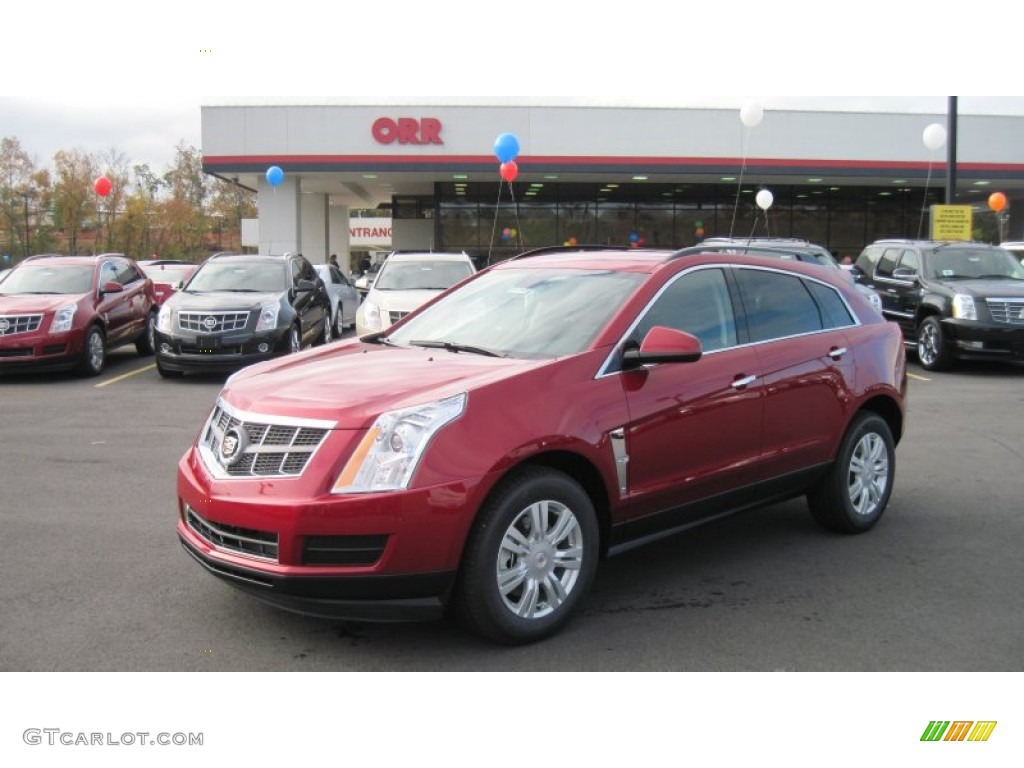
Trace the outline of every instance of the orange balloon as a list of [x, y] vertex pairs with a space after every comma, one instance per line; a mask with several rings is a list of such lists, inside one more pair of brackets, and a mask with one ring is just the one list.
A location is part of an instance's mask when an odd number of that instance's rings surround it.
[[993, 192], [988, 199], [988, 204], [991, 209], [997, 213], [1002, 211], [1006, 207], [1007, 201], [1006, 196], [1000, 192]]

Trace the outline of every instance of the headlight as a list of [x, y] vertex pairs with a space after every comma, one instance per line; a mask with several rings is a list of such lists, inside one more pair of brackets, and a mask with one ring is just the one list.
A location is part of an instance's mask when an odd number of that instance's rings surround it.
[[388, 412], [379, 416], [358, 446], [335, 482], [331, 492], [338, 494], [400, 490], [406, 488], [429, 442], [439, 430], [462, 414], [467, 400], [467, 395], [463, 393], [453, 397], [420, 406]]
[[157, 319], [157, 328], [160, 332], [169, 334], [173, 331], [172, 312], [169, 306], [165, 305], [160, 308]]
[[57, 310], [52, 321], [49, 332], [54, 333], [66, 332], [70, 330], [72, 326], [73, 319], [77, 306], [72, 304], [61, 307]]
[[382, 330], [382, 325], [380, 308], [374, 303], [370, 301], [364, 301], [362, 306], [363, 314], [363, 325], [370, 330]]
[[977, 315], [975, 303], [973, 297], [965, 294], [957, 294], [953, 297], [952, 308], [953, 318], [972, 320], [977, 320]]
[[878, 293], [872, 290], [866, 294], [870, 304], [880, 313], [882, 312], [882, 304], [881, 299]]
[[280, 308], [280, 304], [276, 302], [262, 306], [256, 328], [256, 332], [271, 330], [276, 328], [278, 324], [278, 317]]

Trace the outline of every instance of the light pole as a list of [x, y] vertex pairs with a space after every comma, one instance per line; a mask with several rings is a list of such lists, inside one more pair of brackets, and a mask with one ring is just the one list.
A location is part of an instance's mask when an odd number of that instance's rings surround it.
[[224, 214], [220, 212], [215, 212], [210, 215], [216, 220], [217, 242], [217, 250], [222, 251], [222, 223], [224, 216]]

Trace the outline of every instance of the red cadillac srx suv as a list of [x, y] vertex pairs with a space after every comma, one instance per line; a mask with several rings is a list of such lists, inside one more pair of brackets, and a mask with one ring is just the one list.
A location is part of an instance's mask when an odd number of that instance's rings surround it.
[[471, 631], [510, 645], [538, 640], [561, 628], [588, 593], [599, 558], [734, 512], [805, 495], [814, 520], [829, 530], [859, 534], [875, 526], [888, 503], [895, 479], [895, 448], [904, 430], [905, 360], [899, 328], [883, 319], [841, 273], [770, 257], [702, 252], [700, 247], [673, 252], [546, 248], [497, 264], [462, 282], [383, 332], [248, 367], [228, 379], [194, 445], [178, 463], [179, 538], [187, 552], [211, 573], [270, 604], [312, 615], [362, 620], [426, 619], [451, 609]]

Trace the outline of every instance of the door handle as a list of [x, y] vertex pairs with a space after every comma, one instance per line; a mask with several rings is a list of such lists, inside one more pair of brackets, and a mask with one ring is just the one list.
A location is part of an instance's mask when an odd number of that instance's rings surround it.
[[757, 377], [753, 375], [743, 377], [739, 377], [734, 380], [731, 385], [735, 390], [743, 389], [755, 381], [756, 381]]
[[843, 355], [847, 353], [847, 348], [834, 348], [829, 351], [828, 356], [834, 360], [840, 359]]

